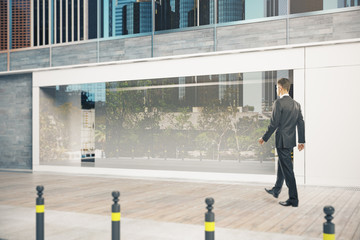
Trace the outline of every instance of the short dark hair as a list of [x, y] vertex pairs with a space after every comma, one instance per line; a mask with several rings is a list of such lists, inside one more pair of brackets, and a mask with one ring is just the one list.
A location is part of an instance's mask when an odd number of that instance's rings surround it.
[[290, 90], [291, 83], [290, 83], [289, 79], [285, 78], [282, 78], [277, 81], [278, 85], [280, 85], [283, 89], [287, 90], [288, 93]]

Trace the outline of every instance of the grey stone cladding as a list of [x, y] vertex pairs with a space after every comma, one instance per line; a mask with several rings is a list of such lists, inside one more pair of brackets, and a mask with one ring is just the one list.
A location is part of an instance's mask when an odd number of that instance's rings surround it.
[[270, 46], [285, 45], [286, 43], [286, 19], [276, 20], [260, 22], [244, 24], [233, 25], [231, 26], [217, 27], [217, 51], [251, 48], [264, 47]]
[[100, 62], [116, 61], [133, 59], [144, 58], [151, 58], [151, 36], [141, 36], [143, 37], [130, 38], [126, 38], [110, 40], [100, 41]]
[[2, 72], [7, 71], [7, 53], [0, 53], [0, 72]]
[[69, 65], [73, 65], [91, 63], [97, 63], [97, 44], [96, 40], [91, 42], [70, 44], [59, 46], [52, 46], [52, 67]]
[[199, 53], [210, 52], [214, 50], [214, 28], [206, 28], [206, 29], [183, 31], [168, 33], [155, 34], [154, 39], [154, 48], [153, 46], [154, 57], [168, 56]]
[[16, 75], [8, 75], [0, 76], [0, 168], [15, 169], [32, 169], [32, 74], [18, 74]]
[[294, 18], [290, 18], [289, 29], [289, 44], [297, 44], [302, 43], [317, 42], [337, 40], [347, 39], [360, 38], [360, 10], [353, 10], [355, 11], [342, 12], [330, 14], [326, 14]]
[[45, 68], [50, 66], [50, 58], [49, 49], [50, 48], [46, 47], [44, 48], [30, 49], [26, 49], [22, 51], [15, 51], [10, 53], [10, 70], [23, 70], [28, 69]]

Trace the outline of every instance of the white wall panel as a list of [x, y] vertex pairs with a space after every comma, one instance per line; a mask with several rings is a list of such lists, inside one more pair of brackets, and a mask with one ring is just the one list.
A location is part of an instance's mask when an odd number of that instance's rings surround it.
[[32, 90], [33, 97], [32, 98], [32, 109], [33, 113], [32, 118], [32, 138], [33, 142], [32, 147], [33, 145], [32, 152], [32, 160], [33, 168], [39, 165], [40, 153], [39, 145], [40, 141], [40, 135], [39, 137], [40, 127], [40, 108], [39, 110], [40, 104], [40, 92], [38, 87], [33, 87]]
[[[295, 100], [302, 105], [301, 106], [302, 113], [304, 117], [305, 122], [305, 126], [307, 126], [307, 122], [305, 114], [305, 96], [304, 92], [305, 88], [305, 71], [301, 69], [302, 70], [294, 70], [293, 75], [294, 73], [294, 100]], [[304, 150], [300, 152], [295, 147], [294, 150], [294, 170], [296, 177], [297, 183], [302, 183], [302, 184], [306, 183], [305, 174], [305, 158], [306, 144], [305, 146], [305, 150]]]
[[360, 74], [360, 66], [350, 66], [348, 67], [339, 67], [312, 69], [306, 71], [306, 137], [306, 180], [307, 184], [316, 185], [349, 186], [360, 186], [360, 150], [359, 146], [360, 126], [360, 115], [359, 96], [360, 82], [359, 78]]
[[126, 80], [152, 79], [157, 78], [202, 75], [263, 71], [293, 69], [304, 68], [304, 52], [302, 48], [295, 48], [293, 49], [282, 49], [263, 51], [236, 53], [204, 55], [151, 59], [129, 61], [107, 64], [75, 67], [44, 71], [34, 72], [33, 86], [48, 86], [72, 84], [89, 83], [108, 81], [108, 82]]
[[360, 43], [351, 43], [347, 44], [336, 44], [323, 46], [309, 47], [306, 48], [306, 68], [315, 68], [326, 67], [339, 66], [356, 65], [360, 65]]

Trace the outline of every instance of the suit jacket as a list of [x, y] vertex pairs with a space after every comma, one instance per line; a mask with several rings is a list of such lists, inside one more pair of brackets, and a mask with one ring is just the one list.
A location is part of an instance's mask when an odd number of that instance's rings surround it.
[[296, 146], [296, 126], [298, 130], [298, 143], [305, 143], [305, 129], [303, 117], [301, 112], [301, 108], [300, 104], [287, 95], [282, 98], [278, 99], [274, 102], [273, 107], [272, 115], [270, 124], [267, 131], [262, 138], [266, 143], [276, 129], [276, 148], [292, 148]]

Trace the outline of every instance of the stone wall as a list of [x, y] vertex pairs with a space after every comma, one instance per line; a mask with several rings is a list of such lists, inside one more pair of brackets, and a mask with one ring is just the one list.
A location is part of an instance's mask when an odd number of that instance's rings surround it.
[[151, 58], [151, 36], [141, 36], [143, 37], [130, 38], [126, 38], [100, 41], [100, 62], [116, 61], [133, 59], [146, 58]]
[[155, 34], [154, 39], [154, 57], [169, 56], [188, 54], [202, 53], [207, 52], [212, 52], [214, 49], [214, 28], [207, 28], [205, 29], [201, 29], [186, 31], [182, 31], [170, 33]]
[[303, 17], [291, 18], [289, 22], [289, 44], [296, 44], [316, 42], [329, 41], [347, 39], [360, 38], [360, 10], [355, 10], [353, 11], [343, 12], [310, 16]]
[[58, 46], [52, 46], [52, 65], [53, 67], [69, 65], [73, 65], [91, 63], [97, 63], [97, 42], [93, 41], [92, 42], [78, 43], [74, 44], [70, 44]]
[[0, 72], [2, 72], [7, 71], [7, 53], [0, 53]]
[[20, 75], [10, 75], [0, 76], [0, 168], [15, 169], [32, 169], [32, 74], [22, 74]]
[[283, 45], [287, 44], [286, 43], [286, 19], [282, 19], [280, 20], [276, 20], [236, 25], [221, 27], [217, 27], [217, 51], [240, 49], [263, 47]]
[[15, 51], [10, 53], [10, 71], [19, 70], [33, 69], [40, 68], [45, 68], [50, 67], [50, 55], [49, 48], [44, 47], [46, 48], [30, 49], [25, 49], [22, 51]]

